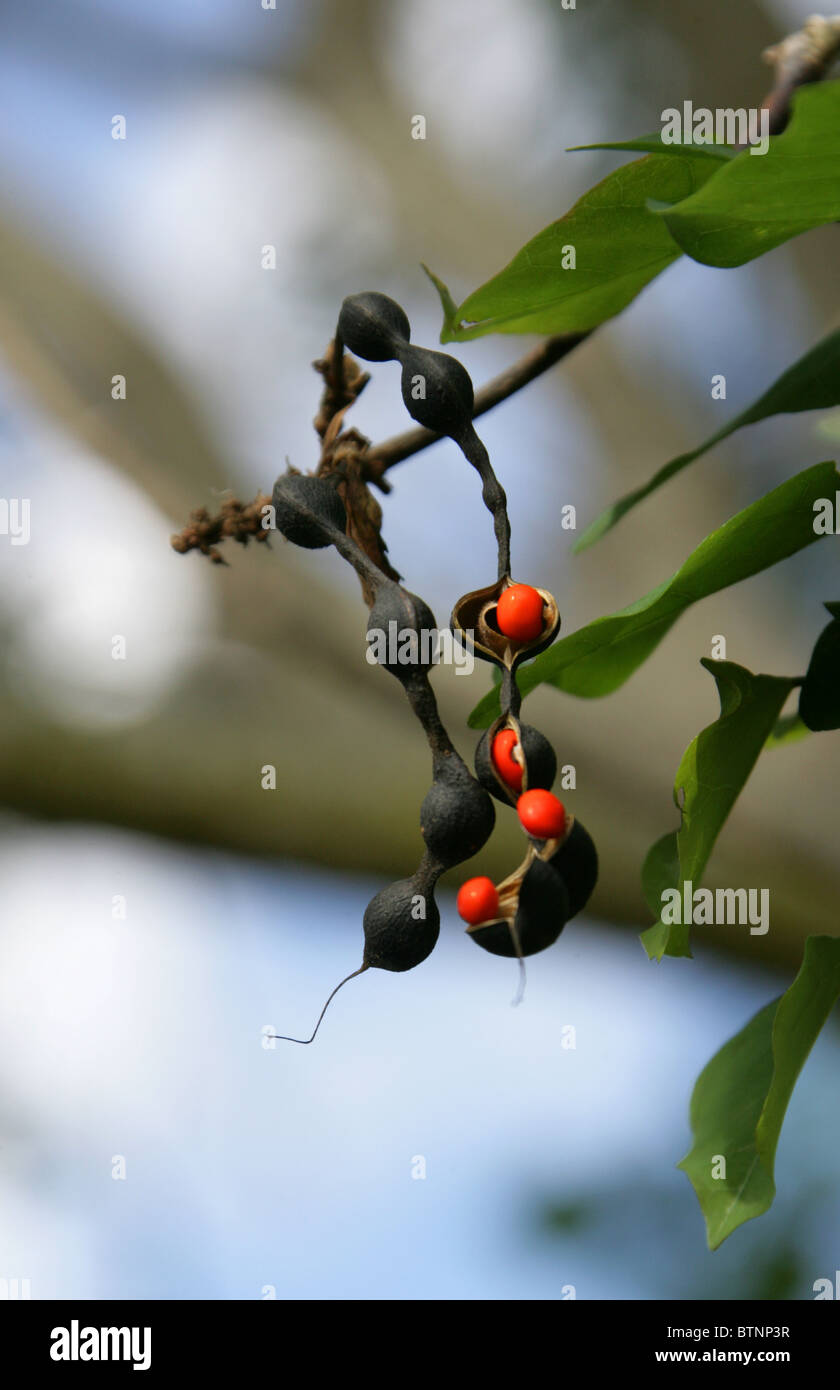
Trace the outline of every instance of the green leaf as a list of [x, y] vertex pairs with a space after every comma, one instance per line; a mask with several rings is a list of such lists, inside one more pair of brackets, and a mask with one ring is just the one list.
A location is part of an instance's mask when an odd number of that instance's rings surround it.
[[[678, 843], [678, 832], [672, 831], [661, 838], [649, 850], [642, 867], [642, 885], [645, 898], [652, 915], [660, 917], [662, 894], [667, 888], [673, 888], [680, 878]], [[661, 959], [668, 946], [671, 928], [659, 921], [644, 933], [643, 938], [649, 958]], [[679, 943], [674, 941], [669, 954], [692, 956], [686, 939], [684, 950], [677, 950]]]
[[661, 215], [678, 245], [692, 258], [704, 264], [722, 267], [736, 267], [815, 227], [840, 219], [840, 83], [830, 82], [805, 86], [795, 95], [792, 120], [783, 133], [771, 138], [765, 155], [743, 152], [721, 169], [710, 183]]
[[834, 443], [840, 442], [840, 413], [836, 412], [825, 417], [818, 421], [815, 427], [815, 432], [818, 437], [828, 440]]
[[824, 605], [833, 619], [822, 632], [815, 645], [800, 694], [799, 713], [804, 724], [812, 731], [822, 731], [840, 728], [840, 603], [829, 602]]
[[798, 713], [793, 713], [779, 719], [774, 727], [765, 744], [765, 750], [769, 750], [797, 742], [809, 735], [810, 731], [801, 719]]
[[630, 510], [707, 451], [739, 429], [777, 414], [794, 413], [840, 404], [840, 329], [822, 340], [778, 379], [760, 398], [695, 449], [680, 455], [664, 466], [644, 485], [626, 494], [606, 509], [583, 533], [573, 548], [575, 553], [582, 552], [612, 528]]
[[438, 292], [444, 314], [444, 334], [442, 334], [441, 341], [449, 340], [444, 335], [449, 335], [456, 328], [458, 312], [457, 306], [446, 284], [430, 270], [428, 266], [421, 262], [421, 267]]
[[730, 145], [713, 143], [701, 144], [681, 142], [664, 143], [661, 130], [626, 141], [601, 142], [567, 148], [568, 152], [599, 150], [633, 151], [660, 154], [684, 155], [690, 157], [707, 157], [724, 161], [736, 157], [736, 152]]
[[[674, 800], [683, 811], [679, 831], [658, 841], [649, 852], [641, 875], [646, 899], [658, 921], [641, 938], [649, 957], [661, 960], [663, 955], [690, 956], [689, 940], [693, 891], [697, 889], [720, 831], [762, 751], [796, 679], [757, 675], [734, 663], [704, 659], [700, 663], [715, 677], [722, 710], [719, 717], [693, 740], [684, 753], [675, 777]], [[665, 889], [676, 890], [679, 921], [664, 920], [662, 896]]]
[[[680, 254], [661, 216], [647, 208], [648, 199], [676, 203], [688, 197], [710, 177], [724, 171], [721, 162], [700, 154], [697, 146], [694, 159], [683, 154], [652, 155], [619, 168], [583, 196], [566, 215], [543, 230], [523, 248], [506, 268], [467, 298], [457, 309], [444, 303], [445, 319], [440, 341], [465, 341], [491, 332], [556, 334], [587, 331], [620, 311]], [[567, 266], [569, 246], [575, 249], [575, 267]]]
[[[795, 1082], [840, 993], [840, 937], [818, 936], [806, 940], [804, 959], [798, 975], [783, 996], [767, 1005], [709, 1061], [695, 1084], [689, 1111], [694, 1144], [678, 1165], [692, 1182], [705, 1218], [709, 1248], [714, 1250], [740, 1225], [768, 1210], [775, 1196], [774, 1163], [781, 1128]], [[714, 1178], [722, 1156], [725, 1161], [725, 1176]]]
[[[518, 684], [523, 696], [545, 682], [574, 695], [589, 698], [607, 695], [622, 685], [651, 653], [688, 606], [764, 570], [820, 539], [814, 529], [814, 505], [820, 498], [833, 497], [840, 482], [834, 463], [826, 462], [812, 466], [759, 499], [706, 538], [673, 577], [618, 613], [602, 617], [564, 638], [519, 673]], [[499, 713], [498, 691], [491, 691], [477, 704], [468, 721], [472, 728], [486, 728]]]

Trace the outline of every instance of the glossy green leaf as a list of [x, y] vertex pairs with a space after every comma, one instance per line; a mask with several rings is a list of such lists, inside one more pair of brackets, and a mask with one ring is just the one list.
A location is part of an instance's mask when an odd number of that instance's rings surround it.
[[815, 645], [800, 694], [799, 713], [804, 724], [812, 731], [822, 731], [840, 728], [840, 603], [831, 602], [824, 605], [833, 619], [822, 632]]
[[[680, 878], [678, 839], [678, 831], [672, 831], [664, 836], [651, 847], [643, 863], [641, 875], [643, 892], [649, 909], [654, 917], [659, 917], [663, 892], [674, 887]], [[650, 938], [651, 946], [655, 945], [657, 950], [647, 946], [649, 958], [660, 958], [665, 952], [668, 928], [664, 924], [658, 923], [646, 933]], [[669, 953], [690, 956], [691, 952], [686, 941], [685, 949], [681, 951], [674, 949]], [[662, 949], [658, 950], [660, 937], [662, 942]]]
[[691, 157], [708, 157], [720, 161], [735, 158], [737, 153], [730, 145], [713, 143], [703, 144], [683, 142], [665, 143], [662, 139], [662, 131], [657, 131], [650, 134], [626, 141], [599, 142], [592, 144], [568, 147], [568, 152], [604, 150], [680, 155]]
[[810, 731], [801, 719], [798, 712], [780, 717], [765, 744], [765, 750], [769, 751], [776, 748], [798, 742], [809, 735]]
[[[556, 334], [586, 331], [621, 311], [651, 280], [681, 255], [660, 215], [648, 208], [648, 200], [675, 203], [686, 198], [724, 168], [722, 161], [710, 159], [699, 145], [691, 158], [685, 154], [653, 155], [620, 167], [583, 196], [566, 215], [543, 230], [519, 252], [510, 264], [455, 309], [449, 291], [433, 276], [445, 310], [441, 342], [469, 340], [491, 332]], [[569, 247], [574, 248], [574, 268], [570, 264]]]
[[[520, 672], [517, 683], [524, 696], [544, 682], [572, 694], [589, 698], [606, 695], [621, 686], [653, 651], [677, 619], [690, 605], [764, 570], [820, 539], [814, 529], [814, 504], [821, 498], [834, 496], [840, 482], [834, 463], [827, 462], [812, 466], [765, 495], [708, 536], [688, 558], [674, 576], [622, 611], [596, 620], [555, 644]], [[468, 720], [472, 728], [486, 728], [499, 713], [498, 690], [492, 690], [479, 703]]]
[[808, 937], [801, 969], [786, 993], [763, 1008], [712, 1057], [695, 1084], [690, 1111], [693, 1145], [679, 1165], [692, 1183], [705, 1218], [709, 1248], [715, 1249], [740, 1225], [768, 1210], [775, 1196], [774, 1167], [776, 1150], [787, 1106], [799, 1074], [840, 993], [840, 937]]
[[644, 499], [714, 446], [741, 428], [779, 414], [800, 412], [840, 404], [840, 329], [827, 336], [789, 369], [756, 401], [695, 449], [680, 455], [661, 468], [645, 485], [630, 492], [609, 506], [583, 533], [573, 548], [576, 553], [583, 551], [616, 525], [619, 520]]
[[[679, 831], [658, 841], [649, 852], [641, 875], [648, 905], [658, 920], [641, 938], [649, 957], [660, 960], [663, 955], [691, 956], [689, 941], [693, 892], [698, 889], [715, 842], [774, 727], [796, 679], [754, 675], [736, 663], [703, 659], [701, 664], [714, 676], [720, 700], [721, 714], [690, 743], [682, 758], [675, 777], [674, 798], [682, 813]], [[676, 912], [670, 904], [663, 910], [663, 893], [666, 888], [677, 892]]]
[[829, 82], [801, 87], [795, 97], [792, 118], [786, 130], [769, 140], [769, 149], [762, 155], [745, 151], [720, 169], [713, 180], [678, 204], [660, 214], [682, 251], [701, 263], [721, 267], [736, 267], [815, 227], [840, 219], [840, 83]]

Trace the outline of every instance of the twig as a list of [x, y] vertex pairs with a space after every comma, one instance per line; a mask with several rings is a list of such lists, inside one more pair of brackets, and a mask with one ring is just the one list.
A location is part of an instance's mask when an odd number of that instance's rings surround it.
[[[349, 533], [380, 572], [395, 580], [400, 578], [387, 559], [387, 548], [381, 536], [381, 513], [366, 484], [371, 483], [387, 494], [391, 488], [384, 476], [388, 469], [442, 439], [442, 435], [423, 428], [412, 429], [372, 446], [354, 429], [342, 434], [344, 412], [359, 396], [370, 378], [351, 357], [346, 356], [340, 338], [336, 336], [322, 359], [313, 364], [324, 379], [325, 387], [315, 427], [323, 443], [319, 474], [341, 471], [343, 494], [348, 505]], [[763, 53], [764, 60], [775, 69], [775, 83], [761, 106], [770, 112], [770, 134], [779, 134], [789, 119], [791, 98], [799, 86], [822, 80], [840, 51], [840, 16], [829, 18], [816, 15], [809, 18], [803, 27]], [[181, 553], [197, 548], [217, 563], [225, 563], [213, 543], [230, 537], [244, 544], [251, 538], [264, 542], [269, 534], [262, 529], [258, 508], [271, 499], [259, 495], [254, 503], [244, 505], [231, 498], [218, 517], [211, 518], [204, 508], [192, 514], [190, 524], [171, 541]], [[541, 344], [486, 383], [475, 394], [473, 418], [477, 418], [530, 383], [562, 359], [596, 330], [548, 337]]]
[[[822, 80], [840, 51], [840, 15], [829, 19], [816, 15], [808, 19], [803, 28], [764, 52], [762, 58], [775, 69], [775, 85], [761, 105], [770, 112], [770, 134], [778, 134], [787, 123], [792, 95], [799, 86]], [[475, 395], [474, 418], [486, 412], [524, 387], [563, 358], [592, 334], [594, 328], [588, 332], [549, 337], [541, 345], [485, 384]], [[378, 486], [389, 468], [440, 440], [443, 436], [424, 429], [415, 428], [373, 446], [364, 459], [365, 477]]]
[[333, 389], [337, 398], [341, 399], [344, 393], [345, 367], [344, 344], [340, 333], [336, 330], [332, 346], [332, 362], [333, 366], [332, 377]]
[[271, 504], [271, 496], [259, 493], [254, 501], [244, 504], [232, 497], [226, 499], [217, 515], [212, 517], [205, 507], [194, 510], [191, 514], [189, 523], [178, 533], [170, 538], [172, 548], [183, 555], [196, 548], [216, 564], [226, 564], [216, 545], [228, 538], [246, 546], [250, 540], [260, 543], [268, 543], [270, 532], [263, 527], [264, 508]]
[[371, 378], [369, 374], [361, 369], [353, 358], [345, 356], [342, 342], [337, 336], [329, 344], [322, 358], [313, 362], [313, 368], [323, 377], [324, 387], [318, 413], [313, 422], [315, 429], [322, 441], [335, 417], [345, 411], [360, 395]]
[[829, 18], [814, 14], [806, 22], [803, 28], [764, 51], [762, 57], [775, 71], [775, 87], [761, 105], [770, 112], [770, 134], [778, 134], [787, 125], [792, 95], [798, 87], [822, 79], [840, 51], [840, 16]]

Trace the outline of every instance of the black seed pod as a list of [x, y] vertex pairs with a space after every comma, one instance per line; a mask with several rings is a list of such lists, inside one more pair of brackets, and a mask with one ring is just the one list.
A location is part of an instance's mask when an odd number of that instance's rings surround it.
[[364, 966], [398, 972], [411, 969], [423, 962], [435, 947], [439, 936], [440, 918], [433, 894], [433, 886], [417, 876], [412, 879], [400, 880], [379, 891], [369, 903], [363, 918], [365, 941], [363, 962]]
[[524, 876], [520, 889], [514, 925], [520, 948], [518, 953], [513, 934], [507, 921], [502, 920], [471, 929], [468, 934], [480, 946], [495, 955], [511, 958], [533, 955], [554, 944], [570, 916], [568, 893], [562, 879], [543, 861], [537, 858], [531, 864]]
[[344, 298], [338, 321], [338, 332], [350, 352], [368, 361], [390, 361], [399, 355], [398, 349], [410, 341], [410, 325], [404, 311], [394, 300], [378, 292], [365, 292]]
[[[550, 790], [556, 777], [557, 763], [554, 749], [544, 735], [531, 726], [520, 724], [520, 742], [525, 758], [527, 776], [522, 789], [531, 790], [537, 788]], [[509, 805], [517, 799], [518, 793], [513, 789], [507, 789], [506, 785], [496, 772], [492, 762], [491, 751], [493, 739], [506, 725], [502, 719], [485, 731], [477, 747], [474, 760], [476, 773], [479, 782], [489, 793], [504, 804]]]
[[416, 421], [430, 430], [449, 435], [458, 435], [471, 423], [474, 399], [472, 381], [465, 368], [453, 357], [434, 351], [412, 346], [405, 349], [401, 355], [402, 371], [402, 395], [407, 410]]
[[421, 829], [429, 854], [446, 870], [470, 858], [480, 850], [491, 835], [495, 822], [495, 812], [491, 798], [472, 776], [456, 753], [436, 761], [434, 782], [424, 798], [420, 813]]
[[434, 614], [422, 599], [393, 583], [382, 584], [369, 615], [367, 632], [377, 636], [368, 638], [371, 658], [399, 679], [405, 681], [418, 672], [429, 671], [436, 655], [437, 631]]
[[344, 533], [346, 526], [346, 514], [344, 505], [333, 484], [327, 478], [289, 473], [279, 476], [274, 485], [272, 500], [277, 528], [288, 540], [303, 547], [313, 549], [322, 548], [332, 543], [331, 527]]
[[573, 917], [586, 905], [596, 884], [598, 876], [598, 857], [594, 843], [583, 825], [575, 818], [570, 834], [549, 862], [552, 868], [562, 876], [569, 894], [570, 909], [569, 916]]

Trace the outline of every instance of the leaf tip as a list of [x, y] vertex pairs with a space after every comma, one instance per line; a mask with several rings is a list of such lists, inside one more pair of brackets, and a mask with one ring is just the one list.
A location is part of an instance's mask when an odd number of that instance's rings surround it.
[[570, 552], [574, 555], [580, 554], [587, 550], [599, 538], [598, 521], [596, 520], [587, 527], [581, 535], [574, 543]]
[[445, 342], [451, 341], [457, 326], [458, 308], [446, 284], [424, 263], [420, 262], [421, 268], [436, 289], [439, 297], [444, 315], [444, 322], [441, 330], [440, 341]]

